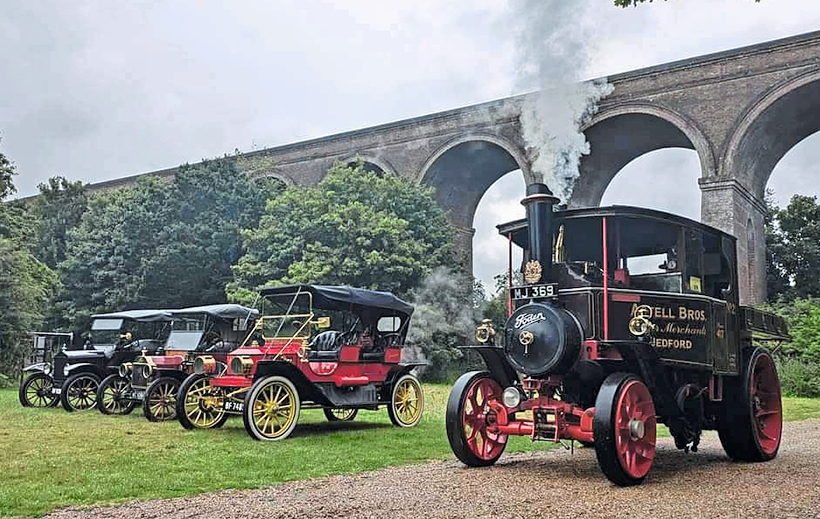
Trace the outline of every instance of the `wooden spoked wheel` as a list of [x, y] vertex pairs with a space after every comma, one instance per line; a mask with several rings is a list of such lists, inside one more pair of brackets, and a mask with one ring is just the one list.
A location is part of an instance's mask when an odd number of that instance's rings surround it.
[[356, 416], [358, 412], [358, 409], [332, 408], [324, 408], [323, 411], [325, 416], [327, 420], [332, 422], [337, 421], [353, 421]]
[[52, 393], [53, 385], [53, 379], [44, 373], [35, 373], [27, 378], [20, 387], [18, 395], [20, 403], [25, 407], [33, 407], [37, 408], [50, 407], [56, 403], [57, 399]]
[[137, 404], [129, 398], [130, 388], [130, 382], [126, 379], [116, 374], [107, 377], [101, 382], [97, 392], [98, 408], [102, 414], [113, 415], [124, 415], [130, 413]]
[[287, 438], [295, 428], [297, 423], [301, 404], [297, 389], [289, 379], [281, 376], [268, 376], [255, 382], [245, 397], [243, 416], [246, 431], [254, 438], [260, 440], [279, 440]]
[[151, 421], [164, 421], [176, 418], [176, 399], [180, 384], [177, 380], [171, 377], [161, 377], [149, 385], [146, 391], [143, 402], [143, 413], [146, 418]]
[[185, 429], [206, 429], [222, 427], [229, 416], [223, 411], [223, 402], [224, 398], [222, 389], [211, 386], [207, 376], [194, 374], [185, 379], [179, 389], [176, 401], [176, 416]]
[[657, 422], [653, 400], [647, 387], [635, 375], [624, 373], [615, 373], [606, 378], [600, 390], [596, 402], [596, 413], [593, 425], [596, 453], [600, 467], [606, 476], [617, 485], [628, 486], [639, 484], [646, 476], [652, 465], [655, 453]]
[[492, 465], [500, 458], [507, 444], [508, 436], [491, 430], [496, 415], [491, 411], [490, 403], [501, 399], [502, 389], [499, 383], [486, 372], [471, 372], [463, 375], [457, 380], [451, 391], [448, 401], [446, 413], [446, 426], [449, 443], [456, 457], [466, 465], [475, 467]]
[[70, 412], [77, 411], [83, 411], [93, 409], [97, 404], [97, 392], [100, 382], [99, 378], [95, 375], [90, 373], [79, 373], [69, 377], [64, 383], [61, 389], [60, 401], [65, 410]]
[[412, 427], [418, 424], [422, 416], [424, 405], [424, 397], [421, 385], [416, 377], [410, 374], [405, 374], [398, 378], [393, 385], [391, 401], [388, 407], [388, 413], [392, 423], [399, 427]]

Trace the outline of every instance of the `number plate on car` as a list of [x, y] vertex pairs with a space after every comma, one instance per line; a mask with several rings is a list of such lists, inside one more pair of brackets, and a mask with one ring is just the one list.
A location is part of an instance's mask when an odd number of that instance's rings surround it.
[[55, 395], [60, 395], [61, 393], [61, 388], [55, 388], [57, 387], [53, 388], [52, 389], [52, 394]]
[[552, 283], [548, 284], [544, 284], [530, 285], [511, 287], [511, 298], [514, 300], [541, 298], [550, 298], [558, 296], [558, 283]]
[[141, 400], [143, 399], [145, 395], [145, 391], [143, 390], [134, 390], [132, 394], [132, 398], [135, 400]]
[[229, 412], [235, 412], [242, 413], [244, 408], [244, 403], [230, 400], [224, 400], [223, 407], [224, 411]]

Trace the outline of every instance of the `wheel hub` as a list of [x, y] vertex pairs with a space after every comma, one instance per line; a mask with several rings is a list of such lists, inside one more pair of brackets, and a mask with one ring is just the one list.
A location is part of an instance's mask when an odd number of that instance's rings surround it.
[[643, 421], [636, 418], [632, 418], [629, 423], [629, 429], [630, 435], [633, 440], [640, 440], [644, 438], [645, 432], [645, 426]]

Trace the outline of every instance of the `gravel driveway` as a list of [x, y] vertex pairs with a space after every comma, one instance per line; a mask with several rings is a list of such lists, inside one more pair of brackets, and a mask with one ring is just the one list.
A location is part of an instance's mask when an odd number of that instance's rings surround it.
[[675, 449], [671, 439], [661, 438], [654, 466], [642, 487], [618, 488], [609, 483], [599, 471], [593, 449], [577, 449], [573, 455], [564, 450], [505, 456], [492, 468], [468, 469], [454, 461], [429, 463], [346, 476], [337, 476], [247, 491], [228, 491], [185, 498], [136, 502], [114, 507], [59, 511], [46, 517], [59, 518], [218, 518], [222, 519], [268, 517], [303, 519], [314, 518], [438, 517], [445, 518], [488, 516], [502, 518], [527, 517], [627, 517], [631, 519], [647, 517], [820, 517], [820, 420], [786, 423], [780, 455], [772, 462], [757, 464], [729, 463], [714, 432], [706, 433], [698, 453], [685, 454]]

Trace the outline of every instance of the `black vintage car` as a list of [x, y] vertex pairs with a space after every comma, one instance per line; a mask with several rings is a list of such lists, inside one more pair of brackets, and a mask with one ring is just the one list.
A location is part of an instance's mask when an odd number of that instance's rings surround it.
[[153, 422], [176, 419], [176, 396], [182, 381], [194, 371], [194, 360], [201, 357], [201, 362], [215, 362], [224, 366], [228, 353], [240, 346], [250, 331], [254, 329], [260, 311], [235, 304], [218, 304], [169, 311], [173, 317], [170, 333], [162, 350], [155, 351], [155, 356], [146, 352], [134, 361], [121, 364], [117, 373], [107, 376], [99, 386], [97, 397], [100, 412], [104, 414], [128, 414], [138, 405], [142, 404], [144, 417]]
[[33, 341], [31, 352], [21, 372], [19, 390], [18, 394], [21, 405], [25, 407], [49, 407], [56, 405], [58, 398], [53, 395], [52, 388], [51, 367], [53, 363], [53, 358], [59, 351], [68, 349], [73, 346], [73, 334], [60, 332], [34, 332], [31, 334]]
[[165, 310], [134, 310], [115, 313], [94, 315], [90, 332], [84, 349], [73, 351], [69, 350], [63, 351], [54, 356], [51, 374], [53, 387], [52, 394], [58, 398], [66, 411], [76, 411], [92, 409], [97, 405], [97, 390], [101, 380], [111, 373], [116, 372], [121, 363], [132, 361], [144, 351], [153, 352], [162, 346], [170, 330], [171, 314]]

